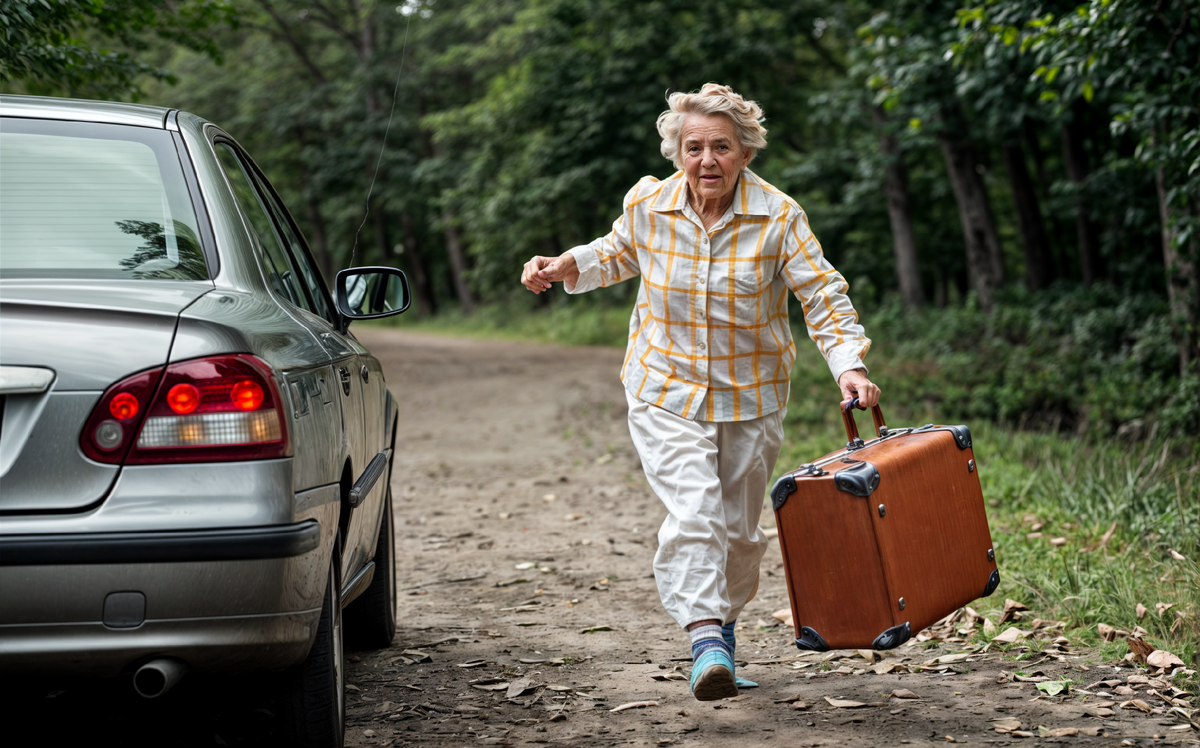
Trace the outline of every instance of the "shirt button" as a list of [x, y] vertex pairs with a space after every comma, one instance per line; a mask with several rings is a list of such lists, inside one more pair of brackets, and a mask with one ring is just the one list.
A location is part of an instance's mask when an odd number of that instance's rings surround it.
[[699, 284], [704, 285], [706, 281], [704, 280], [706, 279], [702, 278], [699, 280]]
[[704, 350], [706, 349], [706, 345], [704, 343], [700, 343], [699, 346], [700, 350]]

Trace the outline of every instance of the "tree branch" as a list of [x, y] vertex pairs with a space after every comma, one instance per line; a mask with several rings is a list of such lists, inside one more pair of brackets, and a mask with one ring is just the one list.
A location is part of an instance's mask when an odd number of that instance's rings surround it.
[[311, 75], [321, 84], [325, 84], [327, 79], [321, 70], [311, 59], [304, 48], [291, 29], [269, 0], [255, 0], [271, 18], [278, 27], [278, 31], [272, 31], [265, 27], [257, 27], [286, 43]]

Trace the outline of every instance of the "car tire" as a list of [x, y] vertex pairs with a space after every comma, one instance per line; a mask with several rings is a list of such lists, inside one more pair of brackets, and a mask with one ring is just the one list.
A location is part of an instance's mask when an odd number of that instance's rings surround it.
[[344, 630], [341, 601], [341, 557], [342, 547], [340, 532], [335, 541], [315, 640], [306, 659], [284, 672], [279, 704], [285, 744], [295, 748], [342, 748], [345, 729], [345, 668], [343, 634]]
[[371, 585], [345, 609], [346, 640], [351, 649], [380, 649], [390, 646], [396, 631], [396, 577], [394, 557], [394, 546], [395, 540], [391, 490], [390, 485], [385, 495], [385, 504], [374, 557], [375, 569]]

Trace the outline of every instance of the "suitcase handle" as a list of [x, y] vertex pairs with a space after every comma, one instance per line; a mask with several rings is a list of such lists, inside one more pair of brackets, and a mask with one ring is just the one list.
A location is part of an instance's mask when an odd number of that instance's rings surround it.
[[[867, 409], [859, 403], [859, 398], [855, 397], [841, 404], [842, 415], [848, 439], [848, 447], [857, 448], [862, 446], [863, 442], [860, 436], [853, 414], [854, 409]], [[887, 427], [880, 407], [876, 405], [871, 408], [873, 420], [878, 437], [882, 437], [887, 434]]]

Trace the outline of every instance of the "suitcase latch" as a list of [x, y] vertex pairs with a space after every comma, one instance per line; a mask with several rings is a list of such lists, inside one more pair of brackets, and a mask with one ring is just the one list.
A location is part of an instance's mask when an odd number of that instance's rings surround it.
[[798, 477], [820, 477], [828, 474], [828, 472], [814, 464], [804, 464], [793, 474]]

